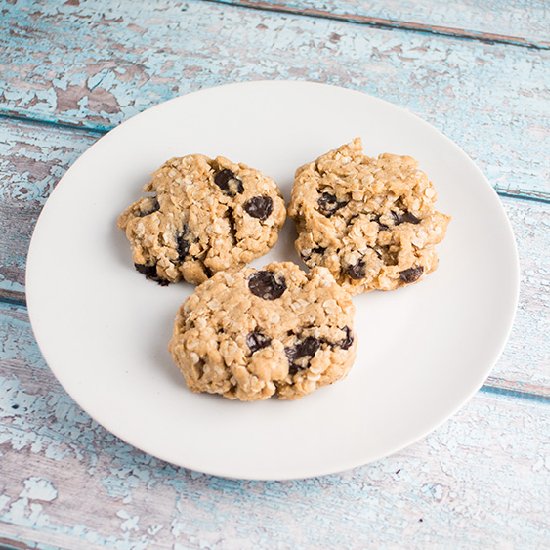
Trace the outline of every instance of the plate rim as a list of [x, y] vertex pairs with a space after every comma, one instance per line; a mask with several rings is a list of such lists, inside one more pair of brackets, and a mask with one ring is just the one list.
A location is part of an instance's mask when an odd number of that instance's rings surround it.
[[[381, 460], [423, 439], [436, 430], [453, 416], [477, 394], [504, 350], [514, 324], [519, 302], [521, 271], [517, 242], [509, 219], [498, 195], [480, 168], [463, 149], [434, 126], [407, 108], [361, 91], [341, 86], [305, 80], [267, 79], [252, 79], [203, 88], [156, 104], [126, 119], [110, 130], [89, 147], [70, 165], [46, 200], [35, 223], [27, 252], [25, 270], [25, 288], [26, 308], [35, 341], [45, 362], [54, 375], [66, 394], [87, 414], [104, 429], [125, 443], [139, 450], [170, 464], [208, 475], [229, 479], [253, 481], [288, 481], [306, 479], [340, 473]], [[68, 175], [77, 170], [80, 163], [99, 144], [118, 132], [121, 128], [139, 117], [150, 116], [152, 112], [168, 107], [192, 96], [213, 90], [225, 88], [246, 87], [252, 85], [268, 85], [301, 86], [336, 89], [366, 97], [375, 103], [383, 104], [399, 111], [434, 132], [457, 152], [465, 162], [470, 165], [493, 194], [493, 199], [498, 205], [498, 210], [508, 237], [507, 241], [513, 254], [514, 265], [510, 275], [513, 292], [509, 298], [511, 304], [506, 322], [506, 328], [502, 333], [499, 343], [485, 369], [476, 377], [475, 385], [472, 378], [472, 389], [446, 414], [420, 433], [367, 460], [350, 459], [340, 458], [340, 467], [315, 468], [315, 472], [304, 475], [299, 473], [273, 477], [252, 475], [246, 476], [230, 476], [220, 468], [205, 468], [186, 460], [187, 464], [179, 463], [142, 443], [135, 442], [133, 437], [127, 437], [110, 428], [108, 422], [85, 407], [81, 403], [65, 386], [55, 366], [48, 360], [36, 329], [37, 323], [34, 314], [35, 304], [32, 281], [34, 273], [33, 268], [37, 235], [39, 231], [52, 196], [57, 192], [63, 181]]]

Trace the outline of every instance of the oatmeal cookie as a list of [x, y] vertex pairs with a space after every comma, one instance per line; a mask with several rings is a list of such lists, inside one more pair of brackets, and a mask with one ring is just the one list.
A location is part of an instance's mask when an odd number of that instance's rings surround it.
[[138, 271], [162, 285], [182, 279], [198, 285], [217, 272], [241, 266], [264, 254], [274, 245], [286, 215], [284, 200], [274, 181], [258, 171], [243, 164], [234, 163], [223, 157], [211, 159], [199, 153], [169, 160], [154, 173], [151, 180], [145, 187], [145, 191], [151, 193], [129, 206], [118, 218], [118, 227], [125, 231], [132, 248], [134, 265]]
[[272, 398], [294, 399], [307, 395], [319, 388], [343, 378], [349, 371], [355, 358], [356, 346], [353, 328], [354, 305], [348, 292], [341, 288], [326, 268], [314, 268], [308, 275], [293, 263], [273, 263], [260, 270], [247, 267], [240, 270], [218, 273], [200, 285], [181, 307], [176, 319], [169, 350], [192, 391], [218, 394], [231, 399], [254, 400]]
[[361, 141], [357, 138], [351, 143], [329, 152], [297, 170], [288, 214], [296, 221], [298, 236], [295, 246], [308, 267], [323, 266], [329, 269], [339, 284], [354, 294], [375, 289], [390, 290], [416, 281], [437, 268], [438, 258], [435, 247], [443, 238], [450, 218], [435, 209], [436, 191], [425, 173], [418, 169], [417, 161], [410, 157], [385, 153], [373, 158], [363, 155]]

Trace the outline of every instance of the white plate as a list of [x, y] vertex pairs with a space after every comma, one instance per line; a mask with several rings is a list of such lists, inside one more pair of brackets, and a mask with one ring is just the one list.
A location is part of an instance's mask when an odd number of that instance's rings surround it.
[[[387, 456], [429, 433], [453, 413], [479, 389], [506, 342], [517, 305], [519, 270], [513, 233], [494, 190], [466, 154], [430, 125], [403, 109], [355, 91], [308, 82], [264, 81], [228, 85], [189, 94], [144, 111], [107, 134], [74, 163], [46, 203], [33, 234], [28, 257], [26, 279], [27, 301], [34, 332], [45, 359], [70, 396], [97, 421], [118, 437], [166, 461], [210, 474], [243, 479], [295, 479], [337, 472]], [[453, 216], [446, 238], [440, 247], [440, 269], [418, 284], [393, 292], [375, 292], [354, 299], [357, 306], [358, 358], [349, 378], [299, 401], [234, 402], [215, 397], [190, 394], [166, 350], [176, 310], [193, 288], [186, 283], [161, 287], [134, 271], [126, 237], [114, 226], [117, 214], [138, 197], [151, 172], [170, 156], [199, 152], [214, 156], [220, 154], [251, 165], [274, 177], [288, 199], [296, 166], [361, 135], [367, 155], [386, 151], [415, 156], [437, 186], [440, 210]], [[299, 260], [293, 248], [293, 224], [288, 220], [274, 251], [254, 263], [259, 266], [274, 260]]]

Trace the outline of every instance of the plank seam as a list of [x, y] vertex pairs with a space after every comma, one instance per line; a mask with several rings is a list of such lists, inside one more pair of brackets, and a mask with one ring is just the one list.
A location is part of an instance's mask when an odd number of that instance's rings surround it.
[[[50, 534], [54, 534], [40, 529], [36, 529], [32, 526], [25, 526], [2, 519], [0, 522], [0, 529], [2, 533], [0, 536], [0, 550], [36, 550], [42, 548], [46, 548], [49, 550], [68, 550], [72, 547], [61, 546], [57, 543], [55, 545], [38, 540], [38, 535], [31, 538], [26, 536], [21, 538], [20, 532], [28, 532], [39, 535], [43, 533]], [[9, 528], [15, 528], [17, 535], [11, 533], [5, 534], [6, 529], [1, 529], [2, 526]], [[92, 548], [90, 545], [86, 548]], [[82, 540], [77, 537], [80, 542]], [[78, 545], [73, 547], [78, 547]]]
[[478, 393], [482, 393], [497, 396], [523, 400], [540, 403], [547, 405], [550, 405], [550, 398], [545, 394], [538, 394], [505, 388], [483, 384]]
[[540, 50], [550, 50], [550, 43], [531, 40], [525, 38], [452, 27], [448, 27], [440, 25], [431, 25], [415, 22], [401, 21], [350, 14], [336, 14], [313, 8], [303, 9], [277, 4], [270, 4], [260, 1], [256, 2], [245, 0], [201, 0], [210, 3], [229, 5], [242, 8], [288, 14], [298, 16], [353, 23], [384, 29], [409, 31], [450, 37], [465, 40], [475, 40], [489, 44], [501, 44]]
[[26, 301], [24, 293], [18, 292], [8, 292], [0, 289], [0, 304], [4, 304], [14, 306], [20, 308], [26, 309]]
[[483, 393], [514, 398], [517, 399], [522, 399], [541, 403], [550, 404], [550, 399], [547, 395], [541, 394], [536, 394], [529, 392], [524, 392], [520, 390], [515, 390], [489, 385], [484, 384], [480, 390]]
[[[489, 394], [512, 398], [538, 402], [541, 403], [550, 404], [550, 396], [544, 393], [538, 394], [531, 392], [510, 389], [488, 384], [484, 384], [480, 389], [481, 392]], [[15, 294], [19, 294], [23, 297], [18, 299], [15, 297], [5, 297], [0, 295], [0, 304], [10, 305], [20, 309], [27, 310], [24, 295], [23, 293], [13, 293]]]
[[66, 122], [59, 122], [54, 120], [50, 120], [46, 118], [40, 118], [35, 116], [23, 114], [16, 114], [9, 111], [0, 112], [0, 121], [5, 120], [13, 120], [31, 124], [33, 123], [39, 125], [59, 128], [104, 135], [114, 128], [114, 126], [110, 127], [102, 127], [86, 126], [81, 124]]
[[533, 192], [533, 194], [528, 194], [516, 193], [503, 190], [497, 187], [493, 187], [493, 188], [499, 196], [519, 200], [524, 200], [542, 203], [545, 204], [550, 204], [550, 195], [547, 195], [541, 192]]
[[[0, 121], [5, 120], [7, 121], [12, 120], [30, 124], [34, 124], [57, 128], [79, 131], [85, 133], [91, 133], [102, 136], [117, 126], [111, 126], [102, 128], [67, 122], [59, 122], [47, 119], [20, 114], [16, 115], [8, 112], [4, 113], [0, 112]], [[530, 201], [546, 204], [550, 204], [550, 194], [534, 191], [529, 191], [525, 193], [514, 193], [496, 186], [492, 187], [499, 196], [515, 199]], [[204, 0], [207, 1], [218, 1], [216, 0]]]

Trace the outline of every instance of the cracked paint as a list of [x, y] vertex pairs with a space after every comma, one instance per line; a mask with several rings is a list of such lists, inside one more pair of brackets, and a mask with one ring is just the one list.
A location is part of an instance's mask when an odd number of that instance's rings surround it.
[[[550, 448], [542, 435], [550, 430], [545, 402], [482, 393], [449, 422], [421, 442], [385, 460], [341, 474], [299, 482], [265, 483], [224, 480], [173, 466], [133, 448], [105, 431], [67, 396], [41, 358], [23, 307], [0, 305], [0, 522], [14, 537], [41, 538], [40, 548], [108, 547], [117, 550], [156, 548], [357, 548], [411, 544], [444, 548], [452, 536], [454, 548], [509, 546], [542, 547], [549, 538]], [[143, 3], [136, 11], [128, 0], [96, 2], [93, 7], [77, 1], [32, 3], [33, 14], [27, 11], [30, 2], [7, 0], [0, 21], [0, 49], [8, 55], [0, 61], [0, 112], [107, 129], [157, 102], [206, 86], [253, 78], [296, 78], [322, 81], [362, 90], [410, 108], [446, 132], [476, 158], [497, 188], [530, 197], [548, 196], [548, 86], [547, 52], [295, 16], [245, 10], [196, 1]], [[97, 134], [3, 120], [0, 127], [0, 290], [23, 292], [25, 257], [31, 231], [44, 202], [68, 166], [98, 138]], [[547, 260], [548, 205], [503, 199], [521, 247], [523, 272], [521, 307], [507, 350], [493, 372], [492, 384], [546, 395], [550, 384], [546, 367], [550, 342], [541, 342], [540, 335], [549, 333], [549, 268]], [[444, 22], [469, 12], [446, 5]], [[493, 9], [494, 25], [501, 25], [507, 10]], [[428, 5], [435, 14], [434, 3], [421, 0], [414, 7], [420, 14]], [[385, 2], [368, 8], [396, 10], [396, 2]], [[344, 5], [360, 11], [364, 3], [348, 0]], [[334, 0], [328, 0], [322, 9], [339, 10]], [[302, 4], [320, 8], [318, 0], [301, 0]], [[531, 31], [539, 19], [530, 17]]]
[[[267, 78], [308, 79], [357, 89], [406, 107], [432, 123], [465, 149], [489, 176], [494, 187], [512, 193], [520, 192], [544, 198], [549, 198], [550, 164], [546, 153], [550, 141], [548, 105], [550, 94], [550, 71], [544, 71], [550, 57], [550, 50], [537, 50], [396, 29], [390, 30], [332, 20], [238, 8], [193, 0], [186, 3], [143, 4], [139, 10], [133, 10], [128, 0], [114, 3], [100, 0], [91, 9], [86, 3], [78, 7], [52, 5], [47, 2], [35, 2], [37, 16], [31, 27], [19, 5], [9, 7], [0, 25], [18, 29], [18, 37], [0, 33], [0, 44], [9, 37], [6, 60], [0, 67], [0, 87], [6, 99], [1, 109], [54, 121], [107, 130], [148, 107], [191, 91], [233, 81]], [[519, 11], [510, 21], [517, 21]]]

